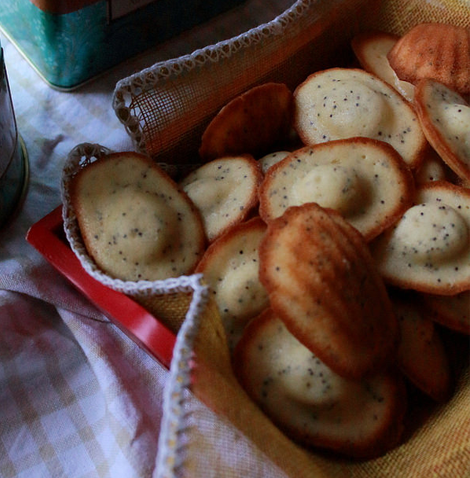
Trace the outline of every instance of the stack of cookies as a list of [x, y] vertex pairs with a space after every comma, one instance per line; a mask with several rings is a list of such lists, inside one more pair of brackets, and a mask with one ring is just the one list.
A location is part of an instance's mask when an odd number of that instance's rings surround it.
[[[260, 84], [228, 103], [208, 124], [200, 142], [199, 166], [184, 177], [173, 179], [144, 156], [131, 153], [112, 154], [84, 168], [72, 181], [71, 200], [88, 253], [103, 271], [113, 277], [134, 281], [166, 279], [196, 272], [204, 276], [220, 314], [239, 381], [259, 407], [292, 439], [310, 447], [332, 450], [343, 455], [364, 458], [379, 456], [401, 443], [410, 388], [440, 403], [450, 398], [453, 386], [451, 365], [442, 332], [470, 335], [470, 152], [467, 137], [470, 122], [468, 65], [462, 61], [470, 61], [468, 30], [427, 23], [401, 38], [383, 32], [363, 33], [351, 42], [361, 68], [333, 68], [313, 73], [292, 92], [281, 83]], [[448, 72], [439, 49], [430, 44], [440, 35], [444, 36], [458, 68]], [[419, 68], [418, 56], [427, 67]]]

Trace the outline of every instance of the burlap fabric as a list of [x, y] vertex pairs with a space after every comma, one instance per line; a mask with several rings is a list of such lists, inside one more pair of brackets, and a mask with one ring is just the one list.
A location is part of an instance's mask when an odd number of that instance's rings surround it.
[[[406, 430], [402, 445], [378, 459], [357, 462], [299, 447], [283, 435], [257, 408], [246, 395], [233, 376], [228, 352], [217, 311], [210, 299], [202, 278], [197, 277], [192, 284], [189, 302], [187, 290], [183, 291], [182, 306], [177, 315], [183, 321], [178, 335], [165, 398], [165, 407], [160, 443], [158, 476], [252, 476], [338, 478], [393, 477], [470, 477], [470, 386], [468, 338], [449, 335], [456, 381], [455, 392], [448, 403], [437, 405], [419, 395], [410, 395]], [[160, 162], [175, 166], [175, 172], [197, 162], [197, 151], [202, 131], [215, 112], [230, 99], [252, 86], [269, 80], [282, 81], [293, 87], [318, 68], [347, 64], [351, 59], [349, 40], [357, 31], [373, 28], [401, 34], [413, 25], [425, 21], [438, 21], [470, 26], [470, 5], [463, 1], [392, 0], [388, 1], [303, 1], [297, 2], [278, 18], [238, 37], [201, 50], [187, 56], [158, 64], [119, 82], [116, 88], [113, 107], [134, 141], [136, 149], [147, 153]], [[156, 290], [159, 301], [154, 310], [159, 316], [159, 307], [165, 307], [165, 294]], [[171, 288], [171, 303], [178, 302], [178, 291]]]

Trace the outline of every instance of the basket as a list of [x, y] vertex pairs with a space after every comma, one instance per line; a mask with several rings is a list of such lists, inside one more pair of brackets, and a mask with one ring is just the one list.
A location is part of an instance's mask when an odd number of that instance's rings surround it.
[[[287, 438], [259, 410], [240, 387], [232, 372], [229, 355], [217, 311], [201, 278], [197, 278], [189, 301], [187, 290], [164, 289], [169, 284], [140, 285], [141, 291], [150, 285], [159, 302], [154, 314], [162, 315], [161, 307], [180, 304], [180, 323], [172, 324], [177, 335], [165, 398], [157, 471], [157, 476], [252, 476], [336, 478], [461, 477], [470, 476], [470, 376], [468, 366], [468, 340], [456, 339], [455, 346], [460, 352], [455, 394], [448, 403], [437, 405], [427, 401], [409, 404], [412, 415], [402, 445], [379, 458], [366, 461], [353, 461], [302, 448]], [[254, 86], [269, 81], [285, 82], [292, 89], [313, 71], [333, 66], [349, 65], [353, 59], [349, 44], [351, 38], [360, 31], [373, 28], [401, 34], [415, 24], [427, 21], [438, 21], [470, 26], [470, 7], [465, 1], [367, 0], [299, 0], [276, 19], [229, 40], [202, 49], [185, 56], [156, 64], [119, 82], [115, 89], [113, 108], [132, 139], [136, 149], [167, 165], [175, 175], [198, 163], [198, 149], [204, 128], [219, 109], [231, 99]], [[91, 274], [125, 294], [132, 294], [134, 285], [112, 283], [87, 263], [86, 255], [72, 232], [68, 240]], [[66, 229], [73, 232], [73, 218], [65, 208]], [[184, 284], [189, 278], [172, 280], [172, 286]], [[198, 418], [201, 409], [206, 411]]]

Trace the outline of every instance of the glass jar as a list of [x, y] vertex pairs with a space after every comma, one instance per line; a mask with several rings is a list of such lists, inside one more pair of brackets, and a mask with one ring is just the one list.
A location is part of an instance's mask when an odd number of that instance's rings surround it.
[[24, 144], [19, 136], [15, 116], [7, 75], [4, 59], [3, 49], [0, 43], [0, 227], [3, 226], [19, 206], [25, 194], [28, 180], [28, 169]]

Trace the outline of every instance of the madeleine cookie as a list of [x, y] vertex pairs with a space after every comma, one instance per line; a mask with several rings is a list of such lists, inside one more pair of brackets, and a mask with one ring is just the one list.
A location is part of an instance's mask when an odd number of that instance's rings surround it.
[[385, 141], [392, 145], [410, 167], [417, 168], [428, 145], [412, 107], [395, 89], [374, 75], [359, 69], [333, 68], [315, 73], [309, 76], [294, 92], [294, 126], [305, 145], [313, 145], [333, 140], [360, 136]]
[[392, 301], [400, 326], [400, 343], [398, 351], [398, 363], [402, 371], [415, 386], [435, 400], [441, 402], [449, 398], [451, 391], [451, 376], [449, 360], [438, 330], [423, 308], [418, 306], [417, 297], [393, 296]]
[[420, 186], [429, 182], [438, 181], [443, 181], [448, 180], [452, 176], [451, 171], [434, 149], [430, 148], [425, 156], [421, 165], [418, 170], [414, 171], [415, 185]]
[[470, 29], [453, 25], [441, 23], [423, 23], [415, 26], [399, 39], [388, 54], [388, 59], [392, 68], [400, 79], [416, 85], [422, 79], [433, 79], [442, 83], [464, 95], [470, 94]]
[[263, 311], [269, 304], [267, 293], [259, 280], [259, 263], [258, 248], [267, 226], [258, 216], [232, 228], [224, 235], [210, 245], [198, 266], [196, 272], [203, 273], [205, 280], [209, 285], [219, 310], [223, 325], [226, 331], [230, 348], [232, 349], [249, 320]]
[[179, 184], [198, 208], [202, 216], [207, 238], [211, 242], [218, 238], [231, 227], [245, 220], [250, 213], [258, 204], [258, 188], [262, 178], [262, 174], [256, 161], [249, 155], [242, 155], [238, 156], [230, 156], [214, 160], [203, 165], [185, 177]]
[[390, 51], [396, 44], [400, 37], [389, 33], [377, 31], [370, 31], [368, 32], [363, 32], [353, 37], [351, 44], [353, 51], [361, 66], [365, 70], [373, 74], [392, 86], [409, 101], [412, 101], [414, 96], [414, 85], [408, 82], [399, 79], [396, 73], [391, 67], [387, 56]]
[[245, 390], [272, 421], [290, 437], [304, 445], [327, 449], [354, 457], [371, 458], [382, 454], [398, 444], [403, 428], [403, 419], [406, 408], [406, 393], [401, 377], [383, 373], [358, 381], [345, 379], [334, 372], [290, 333], [283, 322], [269, 309], [249, 324], [235, 351], [233, 362], [236, 374]]
[[203, 134], [199, 153], [202, 159], [206, 161], [229, 155], [250, 154], [257, 158], [277, 149], [276, 146], [289, 139], [292, 126], [292, 110], [293, 104], [292, 93], [285, 84], [277, 83], [266, 83], [249, 90], [231, 101], [224, 106], [208, 125]]
[[280, 217], [270, 222], [259, 249], [260, 263], [260, 279], [268, 292], [271, 308], [285, 323], [291, 333], [335, 372], [347, 378], [359, 378], [375, 372], [388, 364], [395, 354], [398, 338], [398, 325], [385, 287], [376, 270], [367, 245], [360, 233], [350, 225], [335, 211], [322, 208], [315, 203], [307, 203], [300, 206], [292, 206]]
[[468, 142], [468, 133], [470, 126], [470, 106], [462, 96], [442, 84], [432, 80], [423, 80], [416, 85], [415, 107], [424, 132], [429, 142], [449, 167], [464, 181], [470, 182], [470, 146]]
[[432, 319], [443, 326], [452, 330], [468, 335], [470, 335], [470, 289], [456, 295], [450, 296], [441, 296], [429, 294], [422, 294], [420, 297], [427, 309]]
[[90, 255], [102, 270], [115, 278], [131, 281], [144, 280], [159, 280], [191, 273], [204, 253], [206, 241], [201, 218], [198, 211], [184, 192], [180, 190], [173, 180], [150, 159], [140, 154], [129, 152], [111, 154], [86, 166], [78, 172], [71, 182], [71, 201], [85, 245]]
[[260, 164], [261, 170], [264, 174], [275, 164], [276, 164], [290, 154], [290, 152], [288, 151], [278, 151], [276, 152], [267, 154], [258, 160]]
[[417, 191], [415, 203], [394, 226], [372, 243], [371, 249], [379, 271], [387, 282], [402, 288], [441, 295], [454, 295], [470, 288], [470, 190], [442, 181], [436, 181], [422, 186]]
[[414, 188], [413, 176], [399, 154], [388, 144], [381, 141], [358, 137], [342, 140], [338, 140], [303, 148], [292, 153], [286, 159], [272, 167], [266, 174], [260, 188], [260, 215], [268, 222], [282, 215], [288, 207], [295, 206], [310, 202], [315, 202], [324, 207], [336, 210], [352, 225], [362, 233], [367, 241], [371, 240], [396, 221], [412, 203]]

